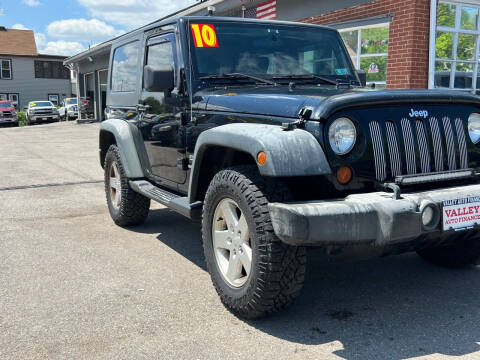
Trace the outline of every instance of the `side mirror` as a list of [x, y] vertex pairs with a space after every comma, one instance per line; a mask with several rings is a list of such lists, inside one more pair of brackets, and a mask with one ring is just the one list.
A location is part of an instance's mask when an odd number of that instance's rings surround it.
[[172, 66], [158, 66], [146, 65], [144, 68], [144, 88], [149, 92], [160, 92], [169, 91], [174, 88], [174, 70]]
[[28, 109], [28, 106], [26, 106], [22, 109], [25, 111], [29, 110]]
[[366, 72], [364, 70], [358, 69], [360, 70], [356, 70], [358, 78], [362, 87], [366, 87], [366, 82], [367, 84], [366, 77]]

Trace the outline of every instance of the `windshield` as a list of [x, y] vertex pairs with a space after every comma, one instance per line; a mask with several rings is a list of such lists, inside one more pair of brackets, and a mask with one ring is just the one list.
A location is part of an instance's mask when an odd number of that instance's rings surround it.
[[33, 102], [29, 104], [29, 107], [33, 107], [31, 108], [38, 107], [52, 107], [54, 106], [53, 103], [52, 103], [48, 101], [41, 101], [37, 102]]
[[10, 102], [0, 102], [0, 107], [3, 108], [9, 108], [13, 107], [13, 104]]
[[77, 104], [77, 98], [68, 98], [70, 99], [66, 99], [66, 104], [68, 105]]
[[283, 76], [300, 75], [312, 75], [319, 76], [333, 80], [342, 80], [349, 81], [356, 80], [351, 64], [340, 37], [336, 31], [311, 27], [301, 26], [231, 22], [209, 22], [208, 24], [190, 23], [192, 55], [193, 66], [196, 78], [215, 75], [239, 73], [270, 79]]

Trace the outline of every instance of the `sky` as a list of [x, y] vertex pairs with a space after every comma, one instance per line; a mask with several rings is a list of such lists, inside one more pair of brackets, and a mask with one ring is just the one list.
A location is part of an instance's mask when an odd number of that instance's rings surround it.
[[185, 7], [196, 3], [196, 0], [0, 0], [0, 25], [10, 28], [21, 29], [30, 29], [34, 31], [38, 52], [44, 54], [73, 55], [87, 49], [89, 47], [146, 24]]

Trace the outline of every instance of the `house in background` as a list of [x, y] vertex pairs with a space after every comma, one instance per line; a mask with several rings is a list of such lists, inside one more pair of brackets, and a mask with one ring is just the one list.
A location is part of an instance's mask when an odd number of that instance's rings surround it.
[[19, 110], [28, 105], [28, 101], [41, 100], [49, 100], [59, 105], [63, 98], [71, 96], [72, 90], [70, 80], [70, 70], [63, 65], [64, 56], [38, 54], [33, 31], [29, 30], [6, 29], [0, 26], [0, 100], [12, 100]]

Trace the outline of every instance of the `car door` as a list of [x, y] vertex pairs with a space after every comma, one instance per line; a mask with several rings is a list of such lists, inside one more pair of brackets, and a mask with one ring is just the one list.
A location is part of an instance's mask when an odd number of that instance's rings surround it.
[[[171, 94], [164, 92], [148, 92], [142, 85], [141, 102], [145, 107], [143, 116], [139, 117], [137, 124], [139, 130], [142, 135], [150, 166], [148, 175], [155, 180], [168, 186], [170, 182], [174, 184], [183, 184], [186, 180], [187, 173], [184, 168], [185, 150], [185, 134], [181, 119], [181, 108], [169, 100]], [[177, 60], [175, 37], [174, 33], [169, 33], [146, 39], [144, 65], [161, 66], [172, 66], [175, 70]], [[175, 83], [178, 84], [178, 72], [175, 71]]]
[[66, 109], [66, 100], [64, 100], [66, 99], [62, 100], [61, 107], [57, 110], [59, 111], [59, 115], [62, 117], [66, 115], [67, 110]]

